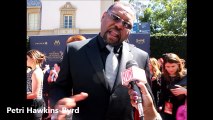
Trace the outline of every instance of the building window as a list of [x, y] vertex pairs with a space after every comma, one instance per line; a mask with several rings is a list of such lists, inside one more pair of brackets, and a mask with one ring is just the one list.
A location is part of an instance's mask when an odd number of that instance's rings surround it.
[[72, 28], [72, 16], [70, 15], [65, 15], [64, 18], [64, 28]]
[[36, 31], [41, 30], [41, 9], [42, 3], [41, 5], [41, 0], [27, 0], [27, 35], [28, 33], [31, 34], [31, 29], [34, 33], [34, 29]]
[[60, 28], [75, 28], [75, 27], [76, 22], [75, 24], [76, 17], [76, 8], [73, 7], [70, 2], [66, 2], [63, 6], [60, 7]]
[[38, 30], [39, 28], [39, 14], [37, 13], [30, 13], [29, 16], [29, 29], [32, 30]]

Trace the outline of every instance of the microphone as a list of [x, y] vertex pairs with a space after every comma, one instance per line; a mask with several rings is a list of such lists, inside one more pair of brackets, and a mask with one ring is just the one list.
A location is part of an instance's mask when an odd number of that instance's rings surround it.
[[136, 100], [139, 114], [139, 116], [142, 120], [144, 116], [142, 104], [142, 94], [139, 87], [137, 86], [136, 82], [139, 81], [145, 80], [146, 83], [146, 77], [145, 72], [144, 70], [139, 68], [137, 62], [133, 60], [131, 60], [126, 63], [126, 70], [125, 70], [122, 72], [121, 73], [122, 85], [127, 86], [130, 84], [132, 89], [137, 92], [138, 96], [138, 99]]
[[147, 80], [145, 72], [143, 69], [139, 68], [137, 62], [133, 60], [131, 60], [126, 63], [126, 68], [125, 70], [121, 72], [121, 75], [122, 85], [128, 87], [129, 83], [132, 81], [142, 81], [143, 83], [147, 83]]

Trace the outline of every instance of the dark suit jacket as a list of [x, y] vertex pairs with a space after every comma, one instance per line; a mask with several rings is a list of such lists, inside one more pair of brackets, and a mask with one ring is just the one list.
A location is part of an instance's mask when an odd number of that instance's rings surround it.
[[[79, 113], [74, 113], [73, 120], [133, 120], [133, 109], [130, 103], [130, 99], [128, 93], [128, 89], [121, 84], [121, 79], [120, 75], [121, 71], [125, 70], [126, 62], [133, 59], [138, 63], [139, 67], [146, 70], [147, 74], [147, 78], [150, 84], [150, 77], [149, 68], [148, 64], [149, 58], [147, 53], [123, 41], [123, 47], [119, 70], [113, 89], [111, 91], [107, 81], [105, 77], [104, 65], [103, 65], [97, 43], [97, 36], [90, 40], [86, 40], [75, 42], [68, 44], [66, 49], [64, 53], [64, 57], [61, 64], [61, 69], [58, 78], [56, 82], [52, 87], [50, 93], [50, 97], [51, 105], [54, 106], [57, 101], [62, 98], [71, 96], [71, 89], [73, 89], [73, 95], [81, 92], [85, 92], [89, 94], [88, 98], [85, 100], [77, 103], [77, 109], [79, 106]], [[151, 92], [150, 86], [147, 83], [148, 90]]]

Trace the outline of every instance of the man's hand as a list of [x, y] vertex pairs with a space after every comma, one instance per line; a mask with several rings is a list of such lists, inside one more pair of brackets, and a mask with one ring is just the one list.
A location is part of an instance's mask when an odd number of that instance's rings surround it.
[[82, 93], [73, 96], [69, 98], [64, 98], [58, 101], [55, 107], [55, 109], [58, 109], [59, 111], [59, 112], [57, 116], [57, 120], [65, 120], [66, 118], [65, 119], [66, 115], [70, 112], [67, 110], [63, 110], [64, 108], [69, 109], [74, 108], [76, 106], [76, 102], [86, 99], [88, 96], [88, 94], [83, 92], [80, 92]]

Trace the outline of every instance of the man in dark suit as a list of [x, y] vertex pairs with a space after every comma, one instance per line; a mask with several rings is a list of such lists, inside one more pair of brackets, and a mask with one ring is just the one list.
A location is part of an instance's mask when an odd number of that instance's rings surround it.
[[[103, 13], [101, 20], [101, 32], [95, 37], [91, 39], [69, 43], [66, 48], [63, 59], [61, 65], [61, 71], [59, 72], [59, 76], [56, 82], [52, 87], [50, 94], [50, 99], [51, 105], [57, 109], [63, 109], [63, 107], [70, 108], [76, 106], [73, 110], [79, 110], [79, 113], [73, 113], [72, 120], [133, 120], [133, 108], [131, 105], [127, 87], [122, 86], [121, 81], [121, 71], [125, 71], [126, 63], [130, 60], [135, 60], [140, 68], [145, 70], [148, 82], [146, 86], [150, 94], [151, 93], [150, 84], [150, 74], [148, 62], [149, 58], [148, 54], [142, 50], [137, 48], [136, 47], [125, 42], [127, 40], [132, 28], [135, 17], [134, 9], [128, 4], [121, 3], [116, 1], [113, 5], [111, 5], [107, 11]], [[113, 46], [119, 62], [119, 66], [117, 75], [116, 79], [112, 88], [111, 88], [107, 79], [105, 75], [105, 66], [106, 58], [109, 52], [106, 48], [106, 44]], [[62, 116], [66, 114], [66, 112], [59, 112], [59, 116], [62, 115]], [[79, 96], [69, 97], [72, 95], [77, 95]]]

